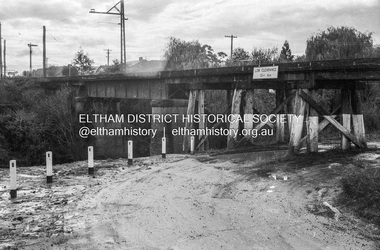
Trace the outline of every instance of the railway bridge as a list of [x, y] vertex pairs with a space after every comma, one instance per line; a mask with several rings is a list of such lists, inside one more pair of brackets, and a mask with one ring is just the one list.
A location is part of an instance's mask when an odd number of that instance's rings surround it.
[[[127, 107], [138, 106], [133, 113], [174, 114], [187, 117], [198, 114], [202, 117], [205, 113], [205, 92], [214, 90], [225, 91], [226, 110], [222, 112], [230, 117], [248, 117], [248, 119], [229, 119], [227, 126], [228, 131], [248, 131], [259, 130], [266, 127], [274, 130], [276, 141], [282, 143], [288, 142], [288, 154], [297, 154], [302, 146], [306, 145], [309, 152], [318, 152], [318, 134], [330, 123], [341, 135], [341, 146], [344, 151], [354, 145], [360, 148], [366, 148], [366, 138], [360, 94], [368, 84], [380, 84], [380, 58], [363, 58], [342, 60], [298, 62], [264, 65], [255, 65], [174, 71], [166, 71], [109, 75], [88, 75], [84, 76], [40, 78], [39, 82], [46, 91], [54, 91], [63, 86], [71, 86], [76, 96], [76, 109], [79, 114], [88, 112], [108, 114], [124, 114], [132, 111]], [[190, 134], [175, 136], [170, 132], [179, 128], [203, 130], [207, 128], [214, 129], [221, 125], [221, 121], [210, 124], [201, 119], [196, 123], [191, 119], [185, 119], [176, 123], [154, 122], [144, 125], [157, 130], [156, 136], [150, 139], [150, 154], [159, 154], [161, 149], [161, 137], [168, 137], [168, 153], [190, 152]], [[274, 119], [255, 122], [251, 119], [255, 114], [262, 113], [254, 105], [255, 92], [259, 89], [269, 90], [275, 96], [272, 111], [268, 114]], [[131, 137], [125, 136], [106, 138], [96, 137], [99, 148], [108, 149], [117, 156], [125, 155], [127, 145], [126, 140]], [[317, 97], [321, 89], [335, 90], [339, 104], [332, 110], [327, 110]], [[237, 133], [228, 133], [226, 147], [232, 149], [246, 143], [252, 142], [252, 135]], [[196, 135], [196, 150], [207, 150], [207, 134]], [[100, 123], [95, 125], [111, 128], [127, 126], [125, 124], [110, 124]]]

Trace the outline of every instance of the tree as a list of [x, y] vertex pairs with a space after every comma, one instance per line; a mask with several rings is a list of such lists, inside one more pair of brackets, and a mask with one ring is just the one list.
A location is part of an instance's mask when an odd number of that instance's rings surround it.
[[115, 59], [111, 62], [113, 62], [113, 65], [107, 66], [104, 67], [104, 71], [99, 74], [110, 74], [123, 73], [123, 70], [122, 65], [121, 65], [119, 60], [117, 59]]
[[296, 56], [294, 59], [295, 62], [305, 62], [306, 60], [306, 55], [304, 54], [300, 56]]
[[74, 67], [76, 67], [80, 75], [81, 74], [90, 74], [92, 73], [94, 69], [92, 66], [94, 62], [93, 60], [89, 58], [88, 54], [84, 54], [84, 52], [82, 48], [80, 48], [77, 53], [76, 53], [72, 63]]
[[250, 55], [249, 52], [246, 51], [242, 48], [236, 48], [236, 50], [235, 48], [233, 52], [232, 59], [235, 61], [239, 61], [248, 60], [250, 59]]
[[356, 30], [355, 28], [342, 26], [343, 27], [330, 27], [325, 31], [323, 31], [311, 37], [307, 40], [306, 55], [306, 60], [322, 60], [341, 59], [345, 59], [367, 57], [371, 56], [373, 50], [373, 46], [372, 33], [363, 33]]
[[6, 164], [10, 159], [17, 158], [20, 165], [41, 164], [43, 159], [41, 156], [49, 149], [54, 149], [54, 154], [55, 162], [65, 162], [82, 159], [84, 147], [86, 142], [76, 134], [81, 125], [78, 121], [77, 115], [73, 110], [74, 96], [72, 90], [68, 87], [63, 87], [54, 94], [45, 92], [42, 88], [36, 88], [37, 84], [36, 80], [32, 79], [4, 79], [3, 84], [0, 84], [0, 102], [6, 103], [9, 108], [4, 109], [0, 116], [0, 166]]
[[78, 74], [78, 69], [76, 67], [68, 66], [64, 66], [62, 70], [62, 75], [65, 76], [77, 76]]
[[217, 55], [219, 61], [223, 61], [229, 56], [224, 52], [218, 52]]
[[115, 59], [111, 62], [113, 62], [113, 65], [108, 68], [109, 72], [112, 73], [121, 73], [123, 72], [123, 68], [118, 59]]
[[372, 53], [372, 57], [380, 57], [380, 45], [374, 45], [373, 48]]
[[52, 65], [48, 67], [46, 71], [47, 71], [46, 74], [47, 72], [47, 77], [55, 77], [60, 75], [60, 68], [57, 66]]
[[[373, 45], [372, 32], [363, 33], [355, 29], [356, 28], [341, 26], [343, 27], [330, 27], [326, 30], [312, 36], [307, 40], [306, 55], [306, 60], [322, 60], [345, 59], [350, 59], [379, 56], [377, 49]], [[379, 113], [378, 107], [373, 106], [380, 91], [378, 85], [368, 85], [363, 97], [363, 112], [366, 123], [371, 125], [375, 128], [378, 129], [379, 116], [374, 115]], [[340, 92], [336, 90], [324, 90], [321, 97], [324, 103], [330, 103], [330, 110], [331, 110], [340, 103], [339, 96]], [[374, 96], [370, 93], [376, 93]], [[334, 97], [338, 94], [338, 98]]]
[[278, 48], [274, 47], [265, 49], [261, 48], [254, 48], [254, 49], [251, 54], [252, 58], [252, 62], [253, 61], [259, 64], [273, 63], [278, 61]]
[[236, 48], [233, 50], [232, 57], [232, 61], [231, 58], [227, 59], [226, 64], [228, 66], [237, 66], [243, 64], [248, 61], [251, 61], [251, 57], [249, 52], [246, 51], [242, 48]]
[[289, 62], [293, 61], [294, 57], [292, 54], [289, 44], [287, 40], [285, 40], [284, 45], [282, 47], [279, 59], [280, 62]]
[[232, 56], [232, 61], [231, 59], [227, 59], [226, 64], [228, 66], [238, 66], [243, 65], [247, 63], [266, 64], [271, 63], [275, 63], [279, 61], [278, 50], [278, 48], [274, 47], [270, 48], [266, 48], [268, 49], [260, 48], [254, 48], [254, 50], [250, 53], [246, 51], [242, 48], [238, 48], [234, 49]]
[[211, 46], [206, 44], [202, 45], [197, 41], [193, 41], [189, 42], [182, 40], [178, 38], [170, 37], [167, 46], [166, 50], [164, 54], [164, 58], [166, 61], [166, 70], [180, 70], [189, 69], [206, 68], [219, 66], [220, 62], [221, 62], [219, 58], [223, 54], [215, 54]]

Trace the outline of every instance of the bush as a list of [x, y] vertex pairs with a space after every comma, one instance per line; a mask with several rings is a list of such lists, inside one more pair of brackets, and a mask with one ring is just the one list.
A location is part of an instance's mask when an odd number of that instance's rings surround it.
[[362, 97], [363, 103], [362, 107], [363, 111], [363, 115], [365, 123], [366, 131], [369, 132], [374, 133], [378, 133], [380, 130], [380, 97], [379, 99], [380, 93], [380, 86], [376, 84], [377, 85], [367, 85], [367, 86]]
[[17, 159], [21, 165], [27, 165], [42, 164], [45, 159], [45, 152], [50, 150], [53, 151], [55, 163], [67, 162], [81, 159], [81, 155], [85, 149], [84, 141], [79, 138], [76, 133], [79, 125], [72, 107], [72, 97], [70, 89], [62, 89], [54, 95], [46, 95], [44, 91], [38, 87], [34, 87], [30, 80], [14, 82], [5, 81], [1, 83], [0, 91], [5, 98], [1, 100], [8, 107], [0, 112], [0, 139], [1, 145], [0, 149], [1, 163], [5, 166], [10, 159]]
[[346, 174], [341, 180], [342, 189], [343, 191], [340, 197], [340, 201], [349, 207], [351, 207], [358, 215], [367, 219], [380, 226], [380, 169], [371, 169], [363, 171], [357, 171]]

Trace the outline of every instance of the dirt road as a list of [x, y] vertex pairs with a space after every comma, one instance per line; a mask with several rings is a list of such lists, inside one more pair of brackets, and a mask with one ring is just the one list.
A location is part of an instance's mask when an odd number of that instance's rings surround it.
[[[98, 184], [77, 204], [73, 204], [71, 210], [65, 214], [65, 226], [72, 229], [73, 234], [61, 244], [50, 245], [46, 242], [45, 247], [60, 249], [376, 249], [375, 243], [362, 236], [360, 231], [343, 215], [335, 221], [333, 211], [326, 207], [323, 214], [322, 202], [330, 202], [336, 190], [333, 182], [319, 185], [316, 173], [324, 170], [327, 177], [333, 173], [327, 167], [289, 172], [277, 172], [277, 179], [268, 177], [268, 173], [262, 173], [255, 167], [255, 163], [243, 160], [233, 162], [223, 159], [204, 156], [192, 158], [172, 154], [168, 159], [163, 161], [158, 157], [139, 159], [133, 167], [117, 170], [107, 182], [98, 178], [93, 181]], [[283, 180], [282, 175], [288, 175], [288, 180]], [[320, 214], [311, 213], [319, 208]]]

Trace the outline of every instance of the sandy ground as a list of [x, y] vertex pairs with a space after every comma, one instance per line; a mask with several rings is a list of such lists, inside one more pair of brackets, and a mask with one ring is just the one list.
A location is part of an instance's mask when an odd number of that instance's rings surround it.
[[[344, 169], [342, 164], [328, 161], [324, 164], [290, 171], [289, 168], [261, 171], [263, 166], [241, 154], [233, 156], [213, 156], [203, 155], [192, 157], [180, 155], [170, 155], [165, 160], [158, 157], [143, 158], [136, 160], [132, 167], [128, 167], [125, 160], [96, 162], [98, 168], [95, 179], [84, 175], [80, 177], [67, 177], [66, 183], [73, 183], [71, 189], [59, 187], [59, 181], [54, 184], [55, 193], [65, 192], [66, 204], [48, 208], [57, 210], [62, 216], [58, 224], [63, 224], [55, 234], [45, 234], [43, 239], [39, 233], [32, 241], [29, 237], [18, 239], [18, 246], [27, 249], [376, 249], [377, 242], [370, 238], [375, 229], [368, 225], [362, 223], [351, 215], [341, 211], [338, 216], [329, 208], [323, 205], [323, 201], [334, 205], [334, 197], [340, 192], [336, 184], [337, 169]], [[26, 198], [19, 197], [19, 203], [12, 203], [4, 197], [9, 194], [3, 192], [0, 202], [3, 206], [1, 215], [6, 217], [8, 210], [24, 203]], [[1, 246], [5, 249], [11, 249], [12, 241], [7, 238]], [[371, 156], [375, 161], [380, 154], [375, 152]]]

